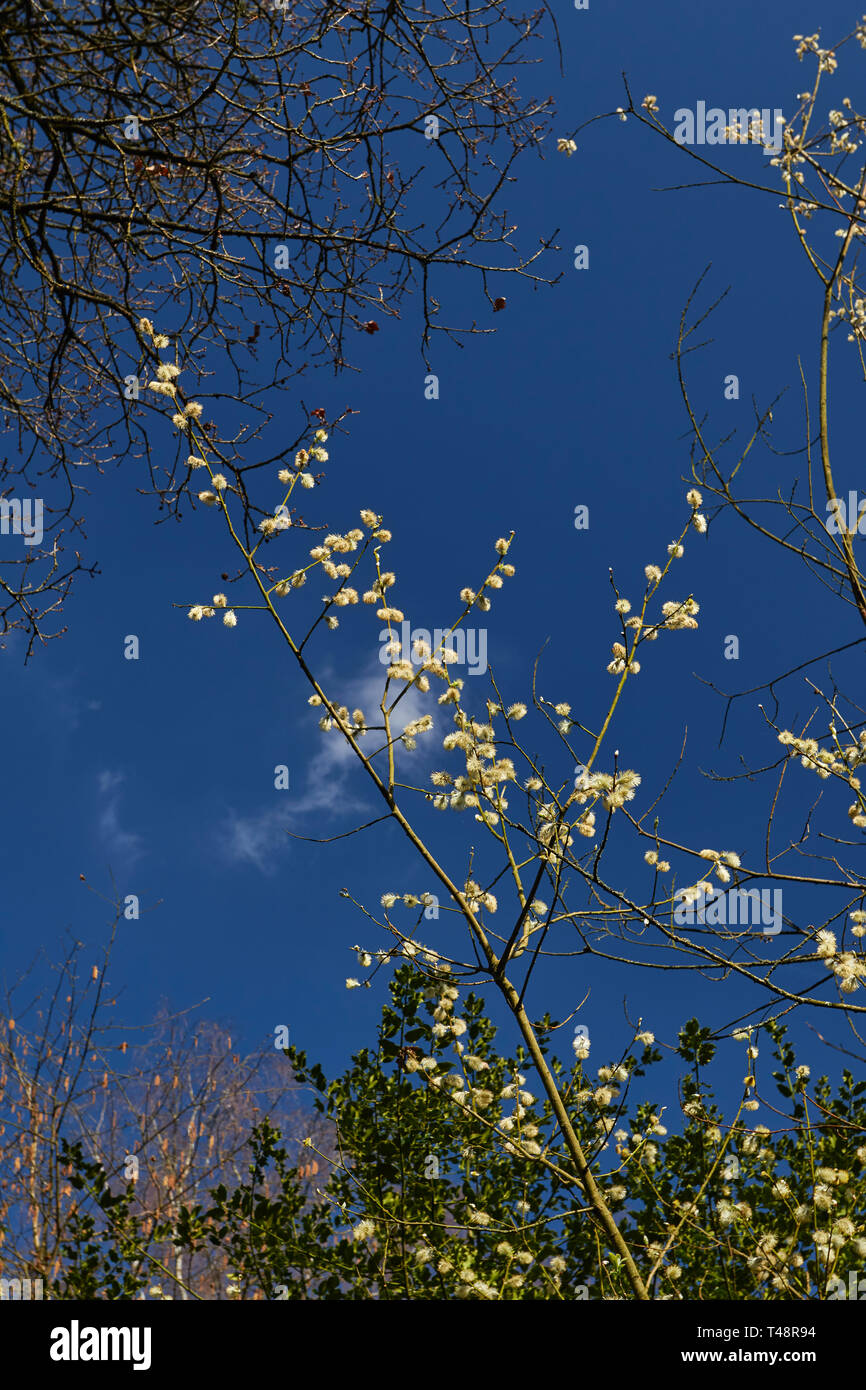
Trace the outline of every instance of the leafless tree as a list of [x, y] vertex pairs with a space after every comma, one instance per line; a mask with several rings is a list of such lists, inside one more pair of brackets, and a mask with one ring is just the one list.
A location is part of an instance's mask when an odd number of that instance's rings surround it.
[[[135, 1183], [135, 1212], [143, 1238], [141, 1268], [166, 1297], [225, 1298], [227, 1273], [225, 1253], [211, 1247], [192, 1255], [180, 1255], [169, 1241], [152, 1240], [153, 1227], [175, 1221], [182, 1204], [207, 1203], [209, 1190], [221, 1182], [236, 1185], [246, 1176], [253, 1125], [266, 1116], [281, 1130], [288, 1150], [312, 1135], [323, 1153], [333, 1147], [328, 1125], [304, 1109], [283, 1052], [261, 1046], [246, 1056], [236, 1051], [229, 1029], [188, 1010], [178, 1013], [166, 1008], [145, 1026], [123, 1026], [107, 978], [116, 927], [122, 919], [119, 909], [100, 963], [87, 964], [84, 944], [73, 940], [49, 984], [39, 959], [9, 992], [0, 1014], [0, 1277], [42, 1282], [43, 1295], [62, 1274], [71, 1218], [89, 1199], [71, 1185], [62, 1142], [79, 1143], [86, 1158], [101, 1165], [114, 1192]], [[315, 1177], [308, 1154], [299, 1159], [299, 1177], [303, 1183]]]
[[[255, 437], [258, 467], [286, 453], [285, 387], [315, 361], [350, 366], [357, 334], [384, 330], [416, 288], [421, 338], [491, 331], [506, 271], [532, 277], [541, 245], [520, 251], [512, 242], [513, 222], [503, 198], [516, 158], [545, 134], [548, 104], [517, 89], [521, 68], [541, 55], [547, 12], [511, 13], [502, 0], [455, 4], [237, 0], [230, 4], [116, 0], [4, 0], [0, 7], [0, 403], [12, 446], [2, 462], [2, 496], [9, 504], [41, 498], [49, 518], [45, 539], [0, 573], [0, 634], [18, 628], [33, 643], [58, 634], [58, 614], [85, 562], [83, 499], [97, 473], [112, 463], [145, 460], [144, 490], [154, 493], [165, 516], [179, 516], [189, 477], [183, 449], [154, 448], [145, 427], [154, 344], [137, 326], [147, 315], [184, 340], [184, 367], [196, 374], [198, 395], [218, 367], [218, 394], [238, 402], [230, 430], [212, 442], [230, 464]], [[459, 313], [447, 302], [447, 272], [457, 266], [474, 271], [478, 289]], [[279, 432], [266, 430], [279, 401]]]

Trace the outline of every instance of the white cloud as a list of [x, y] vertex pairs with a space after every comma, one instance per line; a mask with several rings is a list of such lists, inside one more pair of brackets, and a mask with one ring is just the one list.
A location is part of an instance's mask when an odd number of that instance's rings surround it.
[[[321, 742], [309, 763], [300, 788], [295, 791], [295, 769], [290, 769], [291, 789], [278, 793], [279, 803], [257, 813], [245, 816], [230, 810], [223, 827], [228, 855], [233, 861], [250, 863], [266, 874], [276, 871], [276, 857], [293, 844], [287, 830], [319, 838], [351, 829], [353, 822], [359, 823], [384, 810], [347, 742], [337, 731], [323, 732], [317, 729], [317, 716], [310, 719], [310, 733]], [[395, 755], [399, 762], [424, 758], [439, 746], [435, 732], [442, 721], [434, 688], [425, 696], [414, 687], [402, 697], [393, 715], [392, 732], [399, 733], [408, 723], [426, 713], [434, 715], [434, 730], [420, 737], [415, 752], [399, 747]], [[352, 709], [361, 707], [369, 724], [381, 723], [380, 705], [384, 681], [384, 668], [379, 666], [370, 675], [351, 684], [349, 692], [332, 696]], [[373, 751], [384, 742], [384, 733], [372, 733], [359, 740], [362, 747]], [[327, 822], [339, 814], [341, 825], [335, 829]]]
[[140, 859], [145, 852], [143, 839], [140, 835], [124, 828], [120, 821], [120, 788], [125, 780], [124, 774], [113, 770], [104, 770], [97, 775], [98, 791], [104, 802], [97, 821], [99, 837], [110, 854], [128, 866]]

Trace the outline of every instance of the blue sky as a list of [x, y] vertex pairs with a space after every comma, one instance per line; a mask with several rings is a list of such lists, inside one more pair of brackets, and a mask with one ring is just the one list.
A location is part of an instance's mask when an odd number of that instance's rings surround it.
[[[381, 511], [395, 534], [387, 562], [398, 574], [400, 602], [414, 626], [448, 625], [461, 587], [479, 581], [497, 536], [517, 531], [510, 557], [518, 568], [487, 618], [489, 658], [508, 697], [526, 699], [534, 657], [547, 640], [538, 689], [596, 725], [613, 684], [605, 669], [616, 636], [607, 569], [632, 601], [641, 594], [643, 565], [660, 561], [684, 522], [689, 440], [671, 356], [684, 299], [708, 264], [705, 302], [732, 286], [706, 334], [714, 340], [691, 364], [696, 395], [718, 434], [750, 430], [753, 398], [763, 404], [790, 385], [775, 415], [775, 448], [792, 452], [803, 444], [797, 358], [812, 372], [817, 360], [820, 290], [774, 197], [727, 187], [658, 191], [696, 176], [687, 159], [638, 126], [611, 118], [579, 131], [574, 157], [525, 155], [505, 199], [524, 249], [558, 228], [558, 246], [540, 263], [555, 287], [501, 279], [508, 309], [492, 319], [478, 287], [453, 276], [452, 301], [496, 333], [431, 349], [440, 399], [426, 401], [418, 319], [411, 306], [374, 336], [358, 335], [355, 374], [310, 376], [278, 406], [289, 432], [301, 427], [300, 397], [336, 416], [348, 404], [359, 412], [331, 440], [327, 483], [315, 500], [329, 526], [349, 528], [364, 505]], [[88, 551], [103, 573], [81, 583], [65, 615], [69, 630], [24, 668], [13, 641], [4, 657], [6, 832], [1, 843], [3, 972], [10, 982], [40, 946], [56, 958], [67, 929], [99, 951], [109, 914], [83, 883], [141, 897], [141, 920], [122, 924], [112, 970], [124, 1019], [146, 1021], [162, 997], [230, 1022], [250, 1048], [287, 1023], [293, 1040], [333, 1074], [372, 1037], [385, 986], [346, 993], [345, 976], [359, 974], [351, 944], [384, 945], [339, 895], [341, 886], [372, 906], [384, 892], [427, 888], [392, 828], [328, 845], [301, 844], [284, 834], [335, 835], [378, 812], [361, 779], [319, 735], [299, 673], [262, 622], [191, 624], [177, 605], [209, 600], [231, 558], [217, 519], [207, 510], [160, 527], [138, 463], [122, 460], [93, 483], [86, 507]], [[716, 748], [724, 704], [695, 674], [730, 691], [756, 686], [799, 661], [860, 637], [856, 616], [784, 557], [727, 516], [690, 540], [674, 587], [701, 602], [701, 627], [645, 650], [642, 673], [628, 688], [614, 745], [654, 792], [661, 788], [689, 729], [686, 761], [666, 813], [671, 836], [748, 854], [762, 843], [769, 787], [707, 783], [700, 770], [734, 771], [738, 752], [758, 766], [778, 753], [751, 695], [736, 706], [724, 750]], [[557, 6], [565, 69], [561, 77], [552, 51], [522, 79], [556, 98], [560, 135], [623, 103], [623, 70], [637, 99], [654, 92], [666, 124], [683, 105], [792, 107], [813, 73], [794, 56], [793, 32], [844, 35], [860, 14], [840, 2], [639, 6], [594, 0], [585, 13]], [[595, 1064], [617, 1056], [627, 1036], [621, 1001], [666, 1043], [693, 1012], [717, 1024], [737, 1016], [739, 989], [582, 960], [540, 971], [530, 1012], [564, 1016], [585, 996]], [[834, 348], [833, 440], [845, 490], [859, 484], [856, 363], [841, 345]], [[381, 671], [370, 621], [323, 640], [324, 671], [353, 671], [361, 690]], [[802, 458], [756, 452], [751, 495], [763, 496], [802, 470]], [[862, 84], [866, 54], [851, 46], [829, 88], [835, 104]], [[756, 148], [724, 150], [725, 165], [762, 180], [768, 163]], [[440, 841], [451, 856], [472, 834], [457, 816]], [[857, 651], [833, 670], [852, 689], [862, 661]], [[801, 1025], [816, 1070], [836, 1064]], [[812, 784], [793, 797], [792, 826], [810, 802]], [[589, 246], [589, 270], [573, 269], [572, 246]], [[740, 401], [724, 401], [726, 374], [739, 375]], [[724, 637], [740, 636], [740, 661], [724, 660]], [[275, 791], [273, 767], [289, 766], [291, 789]], [[590, 506], [590, 529], [574, 530], [574, 507]], [[140, 660], [124, 660], [125, 635], [140, 638]], [[788, 710], [812, 708], [805, 688]]]

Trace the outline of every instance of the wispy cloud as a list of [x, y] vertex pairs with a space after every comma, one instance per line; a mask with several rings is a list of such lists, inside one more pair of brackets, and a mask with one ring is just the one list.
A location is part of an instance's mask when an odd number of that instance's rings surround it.
[[[44, 709], [52, 727], [63, 727], [71, 730], [79, 728], [89, 714], [102, 710], [102, 700], [83, 693], [92, 683], [92, 677], [76, 668], [60, 674], [49, 671], [38, 662], [25, 667], [22, 660], [16, 664], [10, 655], [7, 669], [4, 673], [4, 684], [16, 683], [38, 706]], [[23, 658], [26, 648], [26, 635], [14, 630], [3, 639], [3, 646], [9, 646]]]
[[[307, 767], [301, 788], [281, 793], [279, 804], [247, 816], [230, 809], [223, 827], [223, 838], [230, 860], [252, 864], [265, 874], [275, 873], [277, 856], [292, 845], [287, 830], [318, 837], [352, 828], [352, 822], [362, 820], [371, 807], [370, 792], [363, 798], [364, 779], [354, 753], [338, 732], [321, 733], [314, 730], [322, 742]], [[400, 701], [394, 716], [394, 732], [398, 732], [413, 720], [428, 712], [434, 716], [434, 731], [423, 736], [415, 753], [401, 747], [396, 751], [399, 762], [422, 759], [434, 747], [437, 708], [433, 694], [424, 696], [413, 687]], [[362, 708], [369, 722], [375, 724], [383, 687], [384, 671], [382, 667], [352, 685], [351, 696], [342, 698], [349, 708]], [[373, 750], [383, 735], [372, 734], [360, 742]], [[338, 816], [347, 823], [336, 828], [326, 823]]]
[[126, 866], [138, 861], [145, 852], [143, 839], [140, 835], [124, 828], [121, 823], [120, 814], [121, 788], [125, 780], [125, 775], [119, 771], [105, 770], [97, 775], [98, 792], [103, 803], [98, 816], [98, 833], [104, 847], [112, 856]]

